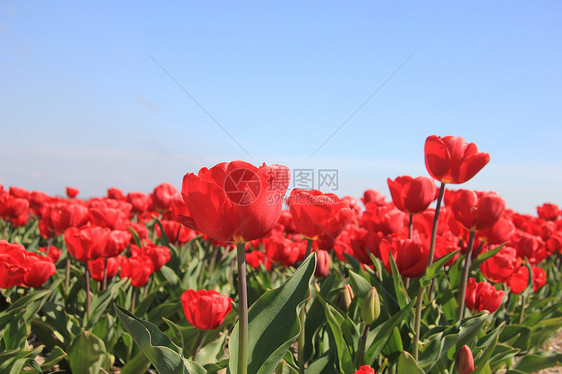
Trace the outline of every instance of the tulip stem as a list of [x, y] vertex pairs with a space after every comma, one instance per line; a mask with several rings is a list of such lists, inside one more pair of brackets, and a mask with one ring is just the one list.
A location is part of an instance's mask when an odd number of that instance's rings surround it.
[[70, 261], [69, 252], [67, 252], [66, 270], [65, 277], [65, 288], [66, 294], [68, 297], [70, 290]]
[[471, 263], [473, 244], [475, 235], [475, 231], [470, 231], [470, 232], [465, 259], [464, 268], [459, 289], [457, 304], [458, 305], [457, 318], [459, 321], [464, 317], [465, 305], [465, 301], [466, 289], [468, 278]]
[[86, 262], [85, 267], [85, 278], [86, 298], [86, 309], [87, 317], [90, 318], [90, 313], [91, 315], [90, 308], [90, 286], [89, 273], [88, 262]]
[[299, 374], [304, 374], [305, 370], [305, 359], [304, 354], [305, 342], [305, 328], [306, 312], [306, 308], [304, 304], [299, 314], [299, 317], [301, 326], [301, 330], [299, 334], [298, 341], [298, 358]]
[[365, 323], [365, 327], [362, 335], [360, 348], [356, 365], [357, 370], [361, 367], [364, 357], [365, 348], [368, 335], [370, 329], [370, 325]]
[[[418, 361], [418, 357], [421, 319], [421, 311], [423, 302], [423, 298], [425, 291], [425, 287], [420, 287], [419, 289], [415, 307], [416, 309], [414, 328], [413, 355], [416, 362]], [[431, 235], [430, 248], [428, 257], [427, 266], [431, 265], [433, 262], [438, 224], [439, 211], [444, 194], [446, 183], [442, 182], [440, 188], [437, 200], [434, 217]]]
[[247, 360], [248, 338], [248, 310], [247, 299], [246, 274], [245, 243], [236, 243], [237, 251], [238, 272], [239, 314], [239, 332], [238, 361], [238, 367], [237, 374], [247, 374]]
[[307, 239], [307, 245], [305, 255], [305, 260], [311, 252], [313, 240], [311, 239]]
[[408, 239], [412, 240], [413, 226], [413, 214], [409, 214], [408, 234]]
[[193, 351], [192, 358], [193, 361], [196, 361], [196, 357], [199, 351], [199, 346], [201, 345], [205, 332], [206, 331], [200, 330], [197, 337]]
[[522, 324], [524, 318], [525, 304], [526, 300], [526, 296], [522, 294], [521, 297], [521, 307], [519, 317], [519, 324]]
[[104, 258], [104, 264], [103, 281], [103, 286], [102, 290], [105, 290], [107, 287], [107, 269], [108, 259], [106, 258]]

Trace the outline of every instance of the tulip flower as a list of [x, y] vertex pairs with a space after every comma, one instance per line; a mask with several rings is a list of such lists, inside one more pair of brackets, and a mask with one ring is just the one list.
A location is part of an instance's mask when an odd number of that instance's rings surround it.
[[[507, 283], [512, 293], [519, 294], [527, 288], [529, 280], [529, 272], [527, 267], [521, 264]], [[546, 281], [546, 272], [540, 267], [532, 266], [533, 288], [533, 292], [537, 291], [545, 285]]]
[[222, 295], [214, 290], [200, 290], [196, 291], [191, 289], [184, 292], [181, 297], [181, 303], [186, 317], [190, 324], [201, 330], [210, 330], [218, 328], [222, 323], [227, 315], [232, 309], [232, 298]]
[[152, 261], [149, 256], [143, 255], [139, 255], [137, 256], [133, 256], [129, 258], [123, 259], [121, 262], [121, 267], [120, 276], [123, 278], [127, 278], [131, 279], [131, 285], [135, 287], [141, 287], [145, 285], [148, 281], [150, 276], [154, 271], [154, 266]]
[[562, 212], [556, 204], [550, 203], [546, 203], [541, 206], [537, 207], [537, 211], [539, 218], [549, 221], [556, 221], [558, 217]]
[[463, 345], [457, 354], [455, 361], [456, 363], [457, 371], [461, 374], [468, 374], [472, 373], [475, 369], [474, 360], [472, 352], [467, 345]]
[[93, 279], [97, 282], [102, 282], [107, 280], [111, 280], [117, 273], [121, 264], [122, 257], [115, 257], [103, 258], [99, 258], [88, 262], [88, 267]]
[[107, 190], [107, 196], [110, 200], [111, 199], [122, 201], [124, 201], [127, 199], [126, 198], [122, 190], [118, 188], [114, 187], [112, 187]]
[[317, 250], [317, 263], [315, 271], [315, 276], [321, 278], [328, 276], [330, 269], [330, 262], [331, 262], [329, 253], [327, 251], [323, 250], [319, 250], [318, 252]]
[[454, 196], [454, 200], [451, 207], [456, 220], [462, 224], [468, 231], [481, 231], [492, 227], [500, 218], [505, 208], [505, 201], [496, 193], [491, 191], [483, 192], [462, 189], [455, 192]]
[[65, 230], [64, 235], [65, 242], [70, 254], [80, 262], [86, 262], [101, 257], [107, 240], [107, 237], [111, 231], [110, 229], [97, 226], [87, 226], [80, 228], [72, 227]]
[[273, 227], [280, 215], [283, 202], [283, 197], [289, 184], [289, 170], [284, 166], [276, 165], [256, 167], [243, 161], [235, 161], [228, 163], [221, 163], [210, 169], [202, 168], [197, 175], [189, 173], [184, 176], [181, 193], [189, 212], [190, 217], [180, 216], [181, 221], [190, 228], [203, 233], [214, 239], [229, 242], [242, 243], [264, 237]]
[[360, 367], [354, 374], [375, 374], [375, 373], [374, 369], [367, 365], [364, 365]]
[[318, 240], [322, 243], [318, 248], [328, 250], [333, 247], [335, 239], [342, 231], [351, 218], [353, 213], [347, 202], [341, 200], [335, 195], [331, 193], [324, 194], [317, 190], [311, 190], [293, 189], [287, 202], [297, 230], [306, 238], [312, 240]]
[[161, 213], [167, 212], [171, 205], [174, 198], [179, 195], [178, 189], [174, 186], [168, 183], [163, 183], [156, 187], [151, 195], [152, 199], [153, 206], [155, 210]]
[[394, 205], [400, 210], [410, 215], [420, 213], [427, 209], [431, 202], [436, 199], [438, 191], [433, 180], [426, 177], [421, 177], [413, 178], [409, 176], [399, 176], [394, 181], [388, 178], [387, 181]]
[[430, 175], [435, 179], [443, 183], [459, 184], [464, 183], [469, 180], [475, 175], [489, 162], [490, 158], [489, 153], [478, 152], [478, 147], [473, 143], [468, 143], [461, 137], [446, 136], [442, 138], [434, 135], [428, 137], [426, 141], [424, 150], [426, 167]]
[[66, 193], [69, 198], [74, 198], [79, 194], [80, 190], [76, 188], [68, 186], [67, 188], [66, 186]]
[[394, 236], [392, 237], [386, 237], [382, 238], [379, 247], [381, 258], [387, 272], [392, 273], [390, 261], [390, 255], [395, 260], [398, 270], [403, 277], [414, 278], [419, 276], [424, 273], [427, 265], [428, 252], [425, 246], [421, 242], [418, 236], [415, 240]]
[[513, 248], [504, 246], [498, 253], [485, 261], [481, 264], [480, 268], [485, 277], [492, 282], [501, 283], [507, 282], [518, 269], [520, 264], [517, 258], [517, 251]]
[[491, 284], [487, 282], [476, 282], [475, 278], [470, 278], [467, 284], [465, 304], [467, 308], [473, 311], [478, 312], [485, 310], [489, 311], [491, 313], [495, 312], [501, 304], [504, 296], [504, 291], [498, 290]]

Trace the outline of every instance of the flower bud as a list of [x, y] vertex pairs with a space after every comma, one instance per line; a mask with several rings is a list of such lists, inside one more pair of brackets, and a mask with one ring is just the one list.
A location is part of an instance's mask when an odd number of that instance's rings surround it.
[[368, 293], [363, 303], [361, 310], [361, 316], [363, 320], [366, 324], [371, 324], [379, 317], [380, 313], [380, 301], [378, 293], [375, 287], [372, 287]]
[[460, 374], [468, 374], [472, 373], [475, 369], [473, 355], [470, 349], [467, 345], [463, 345], [459, 351], [456, 358], [456, 363], [457, 369]]
[[346, 284], [339, 294], [337, 301], [337, 305], [339, 309], [345, 312], [349, 309], [351, 303], [354, 297], [354, 294], [352, 289], [350, 285]]

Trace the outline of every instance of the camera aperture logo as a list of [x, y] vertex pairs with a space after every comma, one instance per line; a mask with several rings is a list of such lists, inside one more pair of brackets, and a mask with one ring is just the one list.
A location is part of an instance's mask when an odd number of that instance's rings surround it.
[[226, 175], [224, 182], [224, 190], [227, 196], [232, 203], [241, 206], [249, 205], [257, 199], [261, 191], [261, 184], [259, 176], [252, 170], [244, 168], [237, 168]]

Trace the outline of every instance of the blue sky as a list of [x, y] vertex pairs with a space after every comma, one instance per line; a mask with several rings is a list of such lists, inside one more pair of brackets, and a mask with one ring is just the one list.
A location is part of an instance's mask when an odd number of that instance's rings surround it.
[[496, 191], [516, 210], [533, 214], [536, 205], [549, 201], [561, 204], [562, 175], [562, 25], [559, 21], [562, 4], [554, 1], [452, 2], [439, 1], [418, 3], [358, 1], [325, 2], [313, 1], [254, 2], [200, 1], [156, 3], [124, 2], [1, 2], [0, 9], [0, 183], [62, 194], [67, 184], [80, 188], [84, 197], [103, 195], [108, 187], [117, 186], [126, 191], [147, 191], [165, 180], [180, 187], [183, 174], [224, 161], [242, 159], [256, 164], [283, 163], [291, 169], [339, 169], [338, 195], [360, 195], [366, 188], [376, 188], [388, 195], [386, 177], [428, 175], [423, 160], [423, 144], [428, 134], [461, 136], [491, 155], [491, 162], [471, 181], [458, 187]]

